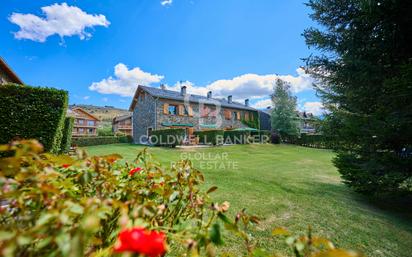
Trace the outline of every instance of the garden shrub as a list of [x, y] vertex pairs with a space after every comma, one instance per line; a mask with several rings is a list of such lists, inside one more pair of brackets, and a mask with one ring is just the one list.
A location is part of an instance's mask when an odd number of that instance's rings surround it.
[[65, 153], [69, 152], [71, 145], [72, 137], [72, 133], [74, 122], [74, 118], [72, 117], [66, 117], [65, 120], [63, 130], [62, 132], [61, 149], [60, 148], [61, 153]]
[[224, 142], [227, 144], [245, 144], [249, 143], [249, 138], [251, 134], [250, 131], [244, 130], [227, 130], [229, 131], [224, 131]]
[[108, 125], [110, 126], [105, 126], [97, 129], [97, 135], [100, 136], [114, 136], [114, 133], [112, 129], [112, 126]]
[[271, 139], [270, 139], [272, 144], [280, 144], [281, 142], [281, 138], [279, 134], [275, 132], [272, 132], [271, 135]]
[[216, 145], [223, 144], [224, 132], [223, 130], [206, 130], [204, 131], [195, 131], [194, 134], [199, 139], [199, 143], [204, 144], [209, 144]]
[[163, 129], [161, 130], [155, 130], [151, 132], [150, 141], [153, 144], [157, 146], [163, 146], [174, 147], [177, 145], [181, 145], [183, 142], [186, 134], [185, 129]]
[[1, 122], [0, 131], [0, 144], [8, 143], [11, 139], [26, 139], [33, 138], [37, 139], [43, 144], [46, 151], [57, 153], [61, 150], [62, 130], [64, 126], [64, 119], [66, 114], [68, 102], [68, 96], [67, 91], [59, 90], [52, 88], [44, 88], [13, 84], [0, 85], [0, 118]]
[[72, 140], [72, 145], [78, 146], [80, 147], [98, 145], [112, 144], [121, 143], [131, 143], [132, 141], [131, 136], [118, 136], [120, 137], [112, 136], [97, 136], [95, 137], [73, 137]]
[[[23, 256], [53, 256], [72, 257], [95, 256], [106, 257], [125, 252], [141, 256], [162, 257], [166, 252], [172, 256], [236, 256], [228, 252], [220, 253], [218, 246], [224, 244], [223, 235], [231, 232], [239, 242], [244, 256], [259, 257], [278, 256], [266, 249], [258, 248], [259, 242], [255, 242], [253, 235], [256, 231], [253, 225], [259, 222], [259, 218], [245, 213], [244, 209], [231, 218], [227, 214], [229, 202], [218, 203], [212, 200], [210, 194], [218, 188], [214, 187], [204, 191], [204, 178], [201, 172], [193, 167], [189, 160], [182, 160], [167, 168], [161, 167], [146, 150], [138, 154], [134, 162], [123, 164], [117, 161], [122, 157], [117, 154], [99, 157], [87, 157], [83, 152], [74, 158], [64, 155], [42, 154], [42, 144], [35, 141], [14, 142], [8, 145], [0, 145], [0, 151], [13, 151], [15, 155], [8, 158], [0, 158], [0, 199], [2, 203], [0, 225], [0, 247], [1, 255], [6, 257]], [[354, 257], [362, 255], [337, 249], [326, 239], [315, 236], [310, 230], [304, 235], [293, 235], [283, 227], [273, 228], [272, 235], [276, 237], [285, 237], [293, 255], [309, 257], [321, 256], [338, 257]], [[225, 233], [219, 224], [224, 224]]]

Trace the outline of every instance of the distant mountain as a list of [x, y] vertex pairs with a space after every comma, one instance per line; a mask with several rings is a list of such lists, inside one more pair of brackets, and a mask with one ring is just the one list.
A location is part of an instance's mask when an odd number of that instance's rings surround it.
[[88, 105], [78, 104], [77, 104], [70, 105], [70, 108], [75, 107], [79, 107], [92, 114], [97, 117], [105, 123], [111, 122], [114, 117], [128, 114], [131, 113], [127, 110], [113, 107], [114, 106], [100, 106]]

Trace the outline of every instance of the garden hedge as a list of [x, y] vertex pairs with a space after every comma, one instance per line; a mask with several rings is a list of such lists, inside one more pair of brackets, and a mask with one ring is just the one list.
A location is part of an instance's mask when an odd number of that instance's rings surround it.
[[45, 88], [26, 86], [14, 84], [8, 84], [0, 86], [0, 119], [1, 123], [0, 130], [0, 143], [7, 143], [13, 139], [21, 138], [22, 139], [38, 139], [43, 145], [45, 150], [51, 152], [56, 153], [60, 152], [62, 136], [62, 131], [64, 124], [64, 120], [68, 104], [68, 95], [67, 91], [50, 88]]
[[72, 140], [72, 145], [78, 146], [81, 147], [87, 146], [102, 145], [108, 144], [123, 143], [129, 143], [133, 142], [131, 136], [118, 136], [120, 137], [112, 136], [106, 136], [102, 137], [96, 136], [98, 137], [73, 137]]
[[301, 145], [302, 146], [316, 148], [326, 149], [330, 149], [334, 148], [334, 147], [331, 141], [326, 136], [318, 134], [302, 134], [298, 137], [294, 136], [286, 136], [282, 138], [283, 142], [291, 144]]
[[223, 130], [207, 130], [203, 131], [197, 131], [193, 134], [199, 138], [199, 143], [206, 144], [210, 144], [214, 145], [223, 144], [224, 132]]
[[251, 131], [250, 134], [252, 138], [251, 139], [252, 142], [257, 143], [269, 143], [271, 138], [271, 132], [267, 130], [259, 130], [257, 131]]
[[180, 145], [182, 144], [185, 137], [185, 129], [163, 129], [161, 130], [155, 130], [151, 132], [150, 141], [153, 144], [157, 146], [162, 146], [175, 147], [176, 145]]
[[229, 131], [224, 131], [224, 142], [227, 144], [247, 144], [250, 135], [250, 131], [240, 130], [227, 130]]
[[65, 118], [64, 127], [62, 133], [61, 147], [60, 151], [63, 153], [65, 153], [69, 152], [71, 144], [72, 138], [72, 133], [74, 122], [74, 118], [72, 117], [67, 117]]

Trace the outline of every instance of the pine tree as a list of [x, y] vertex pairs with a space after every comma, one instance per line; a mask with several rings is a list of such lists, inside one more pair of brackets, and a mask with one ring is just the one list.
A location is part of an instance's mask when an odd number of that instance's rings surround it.
[[291, 93], [290, 88], [290, 84], [280, 79], [277, 79], [274, 89], [274, 93], [271, 95], [273, 107], [271, 118], [272, 128], [283, 137], [288, 136], [294, 136], [298, 135], [299, 131], [296, 110], [296, 98]]
[[321, 27], [307, 29], [304, 33], [308, 46], [315, 48], [319, 54], [306, 59], [308, 71], [318, 80], [317, 91], [330, 112], [325, 118], [327, 122], [325, 132], [332, 137], [337, 148], [337, 156], [334, 162], [346, 183], [353, 187], [358, 191], [370, 194], [390, 194], [402, 192], [411, 193], [412, 183], [412, 18], [412, 0], [310, 0], [308, 5], [313, 11], [311, 18], [319, 23]]

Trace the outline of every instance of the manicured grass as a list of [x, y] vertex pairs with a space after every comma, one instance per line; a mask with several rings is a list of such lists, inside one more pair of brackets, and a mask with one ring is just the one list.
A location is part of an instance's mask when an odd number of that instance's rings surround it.
[[[271, 229], [278, 226], [286, 226], [293, 232], [304, 233], [310, 224], [315, 234], [326, 236], [338, 246], [362, 251], [369, 256], [401, 257], [411, 256], [412, 244], [412, 218], [407, 206], [374, 204], [354, 192], [342, 183], [338, 173], [331, 162], [334, 153], [327, 150], [312, 149], [287, 145], [238, 145], [234, 146], [184, 150], [160, 148], [150, 148], [150, 152], [154, 154], [161, 163], [168, 166], [173, 161], [188, 157], [205, 173], [207, 186], [216, 185], [220, 189], [212, 194], [219, 203], [227, 199], [231, 204], [231, 215], [244, 208], [262, 218], [254, 233], [261, 246], [268, 249], [280, 249], [280, 253], [288, 253], [287, 249], [282, 240], [271, 237]], [[126, 144], [109, 145], [88, 147], [85, 149], [92, 155], [102, 155], [112, 153], [119, 153], [129, 162], [145, 147]], [[242, 249], [234, 243], [235, 239], [230, 237], [226, 241], [226, 247], [240, 254]]]

